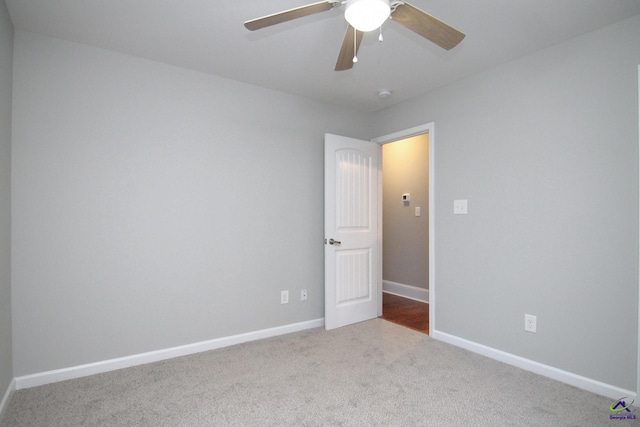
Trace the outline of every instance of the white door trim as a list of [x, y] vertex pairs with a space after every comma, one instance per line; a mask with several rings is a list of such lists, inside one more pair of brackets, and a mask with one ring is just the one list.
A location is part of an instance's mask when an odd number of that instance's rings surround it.
[[[435, 124], [431, 122], [404, 130], [399, 131], [386, 135], [372, 139], [372, 142], [382, 145], [402, 139], [408, 138], [422, 134], [429, 133], [429, 333], [431, 336], [436, 329], [435, 315], [436, 311], [436, 293], [435, 244], [435, 165]], [[378, 224], [380, 248], [382, 248], [382, 166], [380, 162], [379, 171]], [[382, 316], [382, 249], [379, 252], [379, 272], [378, 276], [379, 284], [379, 302], [378, 315]]]
[[[640, 397], [640, 246], [639, 249], [639, 268], [638, 275], [639, 279], [638, 290], [639, 288], [638, 297], [639, 298], [638, 305], [638, 338], [637, 361], [637, 381], [636, 396]], [[639, 105], [638, 112], [639, 136], [640, 134], [640, 64], [638, 67], [638, 99]], [[640, 153], [640, 137], [639, 139], [639, 155]], [[639, 215], [638, 223], [640, 228], [640, 217]], [[640, 197], [639, 199], [639, 213], [640, 211]], [[638, 160], [640, 166], [640, 154]], [[640, 181], [640, 172], [639, 174], [639, 183]]]

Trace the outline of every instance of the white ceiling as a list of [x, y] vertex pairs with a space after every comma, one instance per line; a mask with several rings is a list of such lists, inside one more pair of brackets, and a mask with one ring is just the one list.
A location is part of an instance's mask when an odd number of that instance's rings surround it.
[[[412, 4], [465, 33], [466, 37], [459, 46], [448, 52], [391, 21], [383, 26], [384, 42], [378, 44], [377, 33], [366, 33], [358, 54], [359, 60], [352, 70], [336, 72], [334, 68], [347, 24], [342, 16], [344, 7], [253, 32], [244, 29], [243, 21], [312, 3], [316, 0], [5, 0], [15, 28], [152, 59], [368, 112], [374, 111], [592, 30], [640, 13], [640, 0], [409, 0]], [[383, 101], [376, 96], [380, 89], [392, 90], [393, 96]]]

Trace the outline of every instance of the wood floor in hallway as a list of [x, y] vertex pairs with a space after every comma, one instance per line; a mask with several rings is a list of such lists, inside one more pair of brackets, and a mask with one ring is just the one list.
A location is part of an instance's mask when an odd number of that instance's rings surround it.
[[427, 334], [429, 333], [429, 307], [428, 303], [421, 302], [395, 295], [383, 292], [383, 313], [382, 318], [387, 320]]

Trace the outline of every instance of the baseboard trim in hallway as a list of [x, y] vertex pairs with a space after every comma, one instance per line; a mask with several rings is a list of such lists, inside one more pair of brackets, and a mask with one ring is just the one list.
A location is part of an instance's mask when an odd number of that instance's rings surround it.
[[389, 293], [422, 302], [427, 303], [429, 302], [429, 289], [420, 288], [413, 286], [386, 280], [383, 280], [383, 292]]

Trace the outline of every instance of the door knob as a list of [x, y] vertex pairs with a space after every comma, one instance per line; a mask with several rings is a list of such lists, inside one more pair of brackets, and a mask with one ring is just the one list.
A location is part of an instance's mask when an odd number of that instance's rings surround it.
[[332, 245], [339, 245], [342, 243], [339, 241], [335, 240], [332, 238], [329, 239], [329, 244]]

